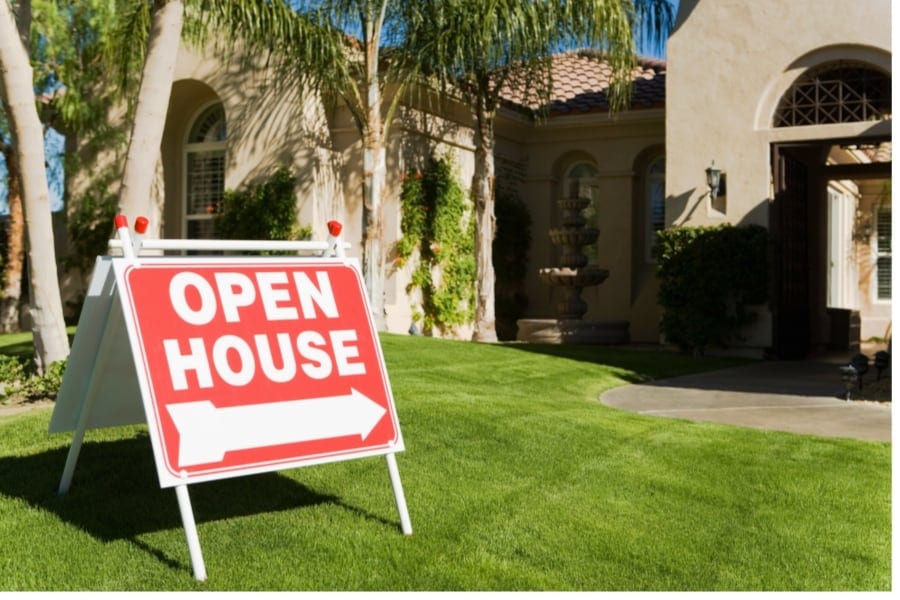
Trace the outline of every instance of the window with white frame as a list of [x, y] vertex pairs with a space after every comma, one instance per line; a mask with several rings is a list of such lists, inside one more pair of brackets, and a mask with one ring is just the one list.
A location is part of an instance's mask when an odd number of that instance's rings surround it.
[[877, 234], [876, 253], [877, 287], [876, 296], [877, 300], [891, 300], [892, 275], [891, 262], [891, 251], [892, 239], [891, 222], [892, 218], [890, 205], [881, 205], [876, 211], [876, 230]]
[[197, 116], [190, 130], [185, 147], [185, 177], [184, 230], [188, 239], [210, 239], [215, 237], [214, 218], [219, 210], [224, 193], [226, 138], [226, 125], [224, 108], [220, 102], [206, 108]]
[[645, 258], [647, 262], [656, 262], [653, 253], [656, 243], [656, 233], [665, 228], [665, 157], [659, 157], [651, 162], [646, 172], [645, 183], [645, 225], [644, 229], [645, 249]]

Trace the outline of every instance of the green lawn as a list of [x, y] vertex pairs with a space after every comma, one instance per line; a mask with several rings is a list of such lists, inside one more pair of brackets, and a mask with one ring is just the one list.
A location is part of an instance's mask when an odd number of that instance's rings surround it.
[[142, 427], [89, 431], [69, 495], [55, 494], [71, 436], [47, 434], [48, 408], [0, 420], [0, 590], [889, 590], [891, 585], [891, 444], [822, 438], [642, 416], [609, 408], [596, 401], [601, 391], [627, 382], [728, 365], [734, 362], [649, 352], [565, 346], [484, 345], [385, 334], [382, 342], [407, 450], [397, 456], [415, 535], [402, 536], [383, 457], [370, 458], [195, 485], [190, 488], [209, 578], [206, 583], [194, 582], [174, 491], [159, 489], [149, 439]]

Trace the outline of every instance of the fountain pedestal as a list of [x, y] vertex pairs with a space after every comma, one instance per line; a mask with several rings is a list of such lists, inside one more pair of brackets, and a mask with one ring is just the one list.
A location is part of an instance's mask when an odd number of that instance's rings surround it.
[[562, 247], [561, 262], [563, 266], [539, 269], [539, 275], [542, 281], [563, 291], [563, 299], [556, 304], [556, 319], [521, 319], [517, 321], [518, 328], [517, 341], [551, 343], [616, 344], [626, 343], [629, 338], [627, 321], [587, 321], [582, 318], [589, 308], [580, 295], [584, 288], [602, 284], [609, 275], [609, 270], [588, 264], [588, 257], [580, 250], [583, 246], [594, 243], [600, 233], [597, 229], [585, 227], [586, 220], [581, 214], [591, 201], [584, 198], [567, 198], [557, 202], [563, 212], [562, 226], [549, 231], [551, 242]]
[[604, 345], [626, 344], [629, 340], [628, 321], [603, 321], [551, 319], [519, 319], [517, 323], [518, 327], [517, 340], [532, 343], [545, 343], [558, 344], [562, 343]]

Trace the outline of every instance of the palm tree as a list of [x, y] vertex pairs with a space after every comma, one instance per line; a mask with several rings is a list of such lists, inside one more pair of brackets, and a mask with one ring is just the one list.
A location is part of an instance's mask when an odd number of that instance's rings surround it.
[[[335, 38], [339, 44], [332, 51], [344, 57], [344, 67], [321, 79], [326, 96], [338, 96], [348, 109], [362, 138], [363, 158], [363, 202], [364, 212], [363, 235], [363, 272], [372, 311], [377, 329], [384, 330], [385, 234], [383, 208], [386, 174], [385, 145], [394, 113], [415, 70], [407, 55], [396, 52], [406, 32], [410, 11], [415, 11], [419, 3], [397, 0], [322, 0], [292, 2], [302, 11], [328, 30], [348, 32], [359, 37], [358, 46], [349, 38]], [[388, 83], [391, 87], [390, 97], [385, 98]], [[302, 69], [310, 66], [297, 63]], [[385, 57], [385, 49], [391, 52]]]
[[672, 24], [672, 8], [667, 0], [560, 0], [547, 2], [528, 0], [421, 0], [416, 20], [408, 28], [407, 52], [414, 54], [424, 73], [451, 89], [469, 105], [475, 121], [475, 166], [472, 185], [472, 196], [476, 212], [476, 307], [473, 341], [496, 341], [494, 306], [494, 273], [492, 261], [492, 243], [495, 231], [494, 202], [494, 122], [505, 87], [520, 88], [546, 100], [551, 87], [550, 57], [562, 47], [585, 46], [602, 49], [614, 73], [608, 94], [612, 109], [621, 109], [627, 105], [631, 71], [635, 63], [635, 33], [646, 35], [650, 41], [664, 38]]
[[[410, 66], [402, 54], [393, 54], [387, 62], [382, 54], [384, 45], [397, 44], [404, 31], [405, 12], [415, 4], [393, 0], [271, 0], [154, 0], [152, 12], [154, 23], [160, 23], [151, 33], [138, 102], [134, 118], [134, 127], [124, 173], [120, 209], [131, 214], [154, 214], [154, 207], [148, 205], [151, 171], [145, 165], [155, 164], [165, 115], [154, 110], [167, 105], [172, 76], [164, 74], [174, 65], [174, 43], [154, 43], [155, 35], [162, 35], [163, 12], [171, 11], [169, 24], [171, 36], [193, 14], [201, 25], [196, 32], [226, 32], [225, 39], [236, 39], [268, 52], [277, 40], [279, 61], [276, 67], [281, 78], [302, 73], [305, 82], [317, 87], [325, 96], [342, 98], [362, 136], [363, 156], [364, 241], [363, 272], [377, 329], [384, 329], [384, 281], [385, 277], [383, 197], [386, 177], [385, 143], [392, 115], [399, 102], [405, 82], [409, 80]], [[128, 40], [141, 40], [140, 24], [148, 22], [150, 5], [142, 0], [133, 16], [124, 21], [128, 26], [120, 39], [120, 48], [133, 49], [139, 47]], [[394, 84], [391, 98], [385, 103], [384, 92], [387, 81]], [[134, 64], [134, 60], [127, 57], [116, 62], [121, 65]], [[182, 4], [187, 12], [178, 15], [176, 5]], [[358, 45], [345, 31], [359, 36]], [[158, 60], [162, 67], [149, 71]], [[192, 39], [202, 43], [206, 36]]]
[[[383, 197], [386, 177], [385, 144], [393, 114], [414, 69], [402, 53], [393, 53], [388, 61], [382, 54], [385, 45], [397, 45], [405, 32], [409, 14], [418, 4], [396, 0], [156, 0], [131, 2], [132, 11], [125, 19], [117, 47], [126, 52], [114, 62], [126, 68], [145, 65], [123, 177], [119, 209], [126, 214], [154, 214], [158, 209], [149, 204], [152, 169], [145, 167], [157, 161], [177, 43], [156, 41], [168, 30], [169, 39], [177, 39], [175, 32], [193, 22], [192, 32], [200, 34], [190, 39], [198, 44], [207, 41], [209, 31], [224, 32], [224, 40], [240, 40], [251, 48], [270, 52], [277, 45], [276, 66], [280, 79], [300, 75], [303, 82], [317, 88], [324, 96], [342, 98], [362, 136], [364, 229], [363, 272], [377, 329], [384, 329], [384, 281], [385, 277]], [[135, 50], [141, 55], [143, 39], [148, 39], [146, 57], [135, 60]], [[386, 83], [393, 84], [391, 97], [385, 102]], [[154, 26], [148, 38], [145, 31], [152, 16]], [[346, 33], [358, 36], [358, 43]]]
[[[53, 363], [65, 359], [69, 351], [57, 274], [48, 182], [44, 162], [43, 130], [36, 108], [32, 71], [27, 51], [27, 27], [18, 28], [9, 0], [1, 0], [0, 5], [0, 90], [4, 103], [4, 109], [10, 124], [10, 130], [20, 175], [19, 179], [28, 243], [30, 294], [30, 309], [37, 371], [42, 372]], [[30, 4], [24, 1], [20, 7], [22, 14], [30, 16]]]
[[[139, 215], [149, 216], [154, 228], [158, 230], [161, 221], [158, 207], [150, 205], [152, 180], [155, 169], [150, 167], [157, 164], [184, 20], [184, 0], [154, 0], [152, 4], [152, 24], [147, 41], [146, 51], [124, 167], [119, 196], [119, 211], [133, 218]], [[146, 12], [151, 6], [142, 1], [136, 5], [135, 16], [146, 17]]]

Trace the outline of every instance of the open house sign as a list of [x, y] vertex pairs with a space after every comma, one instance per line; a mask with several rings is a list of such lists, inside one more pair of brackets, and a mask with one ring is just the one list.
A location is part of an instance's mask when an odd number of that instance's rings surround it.
[[135, 355], [141, 358], [138, 369], [161, 485], [165, 486], [403, 450], [403, 445], [380, 348], [367, 311], [362, 282], [356, 269], [343, 262], [290, 262], [263, 258], [237, 261], [209, 258], [199, 261], [166, 259], [116, 263], [116, 273], [125, 301], [125, 319]]

